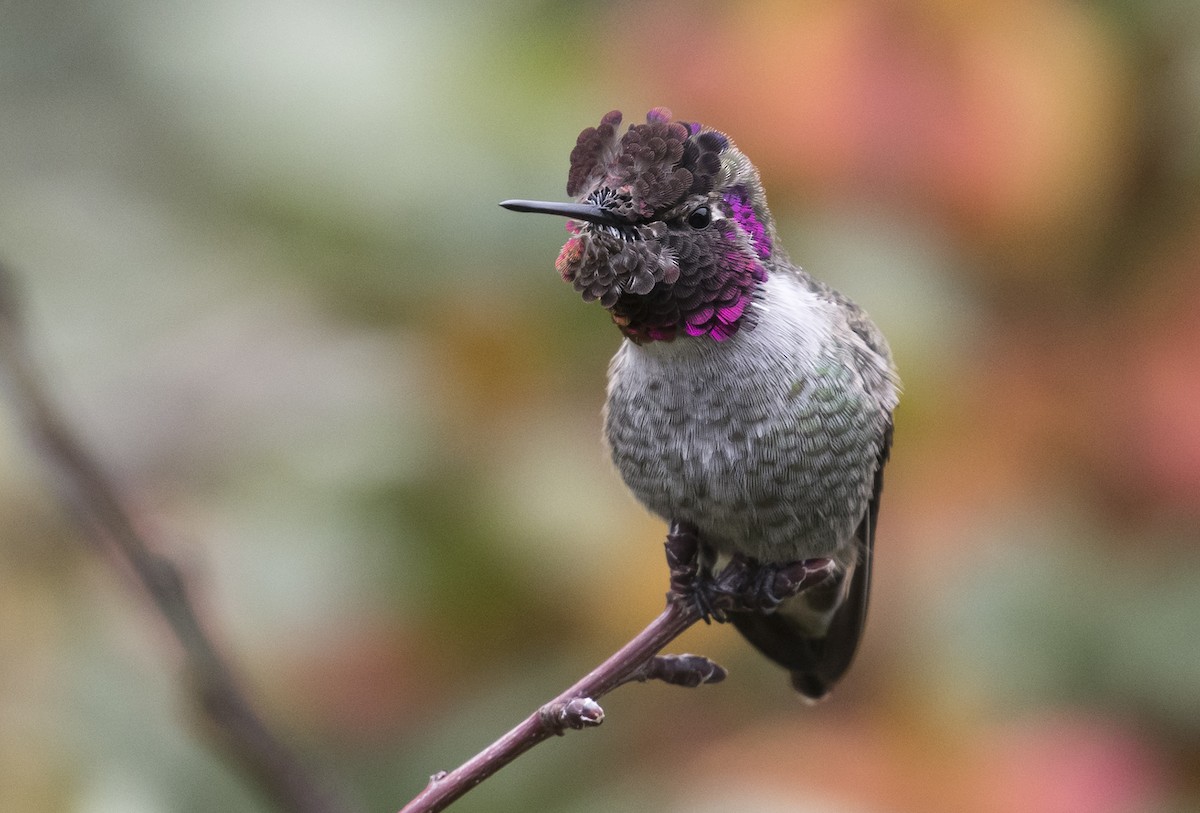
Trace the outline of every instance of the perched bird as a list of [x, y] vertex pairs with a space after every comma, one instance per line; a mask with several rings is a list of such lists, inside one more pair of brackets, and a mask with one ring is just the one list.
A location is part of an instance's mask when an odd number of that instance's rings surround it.
[[884, 336], [859, 306], [792, 263], [780, 245], [757, 170], [726, 134], [697, 124], [674, 120], [669, 110], [658, 108], [620, 134], [621, 114], [615, 110], [581, 133], [571, 154], [567, 194], [578, 202], [504, 201], [505, 208], [566, 216], [570, 235], [556, 262], [557, 271], [588, 301], [599, 301], [625, 337], [610, 366], [604, 426], [613, 461], [634, 496], [655, 514], [698, 531], [704, 571], [710, 575], [736, 554], [766, 568], [822, 557], [834, 560], [834, 577], [775, 606], [729, 616], [736, 627], [760, 651], [790, 671], [794, 687], [810, 700], [822, 699], [850, 665], [861, 635], [868, 601], [871, 562], [884, 465], [888, 457], [899, 384]]

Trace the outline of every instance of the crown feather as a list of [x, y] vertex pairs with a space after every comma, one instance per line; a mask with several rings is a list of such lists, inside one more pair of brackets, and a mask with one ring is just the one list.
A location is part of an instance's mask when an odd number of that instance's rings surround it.
[[[753, 325], [752, 299], [767, 273], [765, 264], [772, 252], [772, 232], [754, 168], [725, 135], [695, 123], [674, 120], [668, 108], [655, 108], [647, 114], [645, 123], [632, 124], [619, 136], [622, 114], [614, 110], [581, 132], [571, 154], [567, 193], [605, 211], [614, 221], [574, 228], [555, 265], [586, 301], [600, 301], [626, 335], [635, 341], [668, 341], [680, 336], [708, 336], [720, 342]], [[691, 229], [682, 222], [692, 206], [709, 205], [721, 213], [709, 225]]]
[[617, 130], [623, 118], [620, 110], [613, 110], [603, 116], [599, 127], [587, 127], [580, 134], [570, 156], [570, 169], [567, 186], [567, 195], [574, 197], [592, 181], [597, 169], [608, 162], [617, 143]]
[[728, 139], [716, 131], [705, 131], [697, 124], [673, 120], [668, 109], [659, 107], [649, 111], [645, 124], [633, 124], [619, 139], [616, 132], [622, 120], [621, 111], [612, 111], [603, 117], [600, 124], [582, 131], [571, 154], [567, 190], [572, 197], [594, 194], [603, 196], [614, 212], [643, 221], [674, 206], [687, 197], [708, 195], [715, 187], [722, 170], [721, 154], [729, 147]]

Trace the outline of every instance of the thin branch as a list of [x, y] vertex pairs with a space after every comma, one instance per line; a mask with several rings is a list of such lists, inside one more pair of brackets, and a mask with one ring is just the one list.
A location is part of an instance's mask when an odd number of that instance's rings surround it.
[[279, 809], [301, 813], [332, 813], [343, 809], [329, 790], [317, 784], [310, 769], [273, 733], [239, 687], [226, 660], [203, 627], [178, 568], [168, 558], [156, 552], [136, 526], [105, 472], [75, 435], [48, 396], [26, 342], [13, 277], [0, 264], [0, 371], [20, 422], [51, 473], [61, 498], [70, 508], [90, 540], [106, 553], [117, 568], [130, 570], [156, 610], [167, 623], [185, 654], [187, 674], [199, 707], [226, 758], [238, 769], [249, 776]]
[[626, 682], [656, 679], [688, 687], [723, 681], [726, 671], [705, 657], [691, 655], [654, 657], [659, 651], [699, 620], [724, 620], [728, 613], [760, 609], [821, 583], [832, 574], [832, 563], [822, 558], [776, 570], [753, 566], [738, 556], [708, 583], [701, 580], [697, 560], [696, 530], [676, 523], [667, 536], [666, 551], [672, 579], [666, 609], [646, 628], [595, 669], [458, 768], [433, 775], [425, 789], [399, 812], [404, 813], [437, 813], [539, 743], [567, 730], [598, 726], [605, 716], [596, 700]]
[[[502, 768], [539, 743], [568, 729], [599, 725], [603, 720], [603, 712], [595, 702], [610, 690], [623, 683], [629, 675], [645, 665], [655, 654], [701, 618], [695, 603], [672, 598], [661, 615], [632, 640], [586, 676], [536, 711], [495, 742], [452, 772], [435, 774], [425, 789], [402, 809], [401, 813], [434, 813], [442, 810]], [[585, 706], [590, 716], [570, 715], [569, 709]]]

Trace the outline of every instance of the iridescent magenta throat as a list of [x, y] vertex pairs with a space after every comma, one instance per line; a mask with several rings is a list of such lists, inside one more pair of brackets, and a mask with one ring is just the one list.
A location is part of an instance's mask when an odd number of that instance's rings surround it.
[[[706, 304], [692, 313], [685, 315], [684, 333], [691, 336], [709, 336], [717, 341], [724, 341], [735, 335], [742, 324], [742, 318], [754, 294], [754, 289], [767, 278], [764, 265], [749, 258], [736, 246], [736, 231], [727, 234], [730, 244], [718, 272], [729, 281], [719, 289], [721, 300]], [[747, 196], [746, 188], [738, 186], [726, 193], [723, 197], [739, 227], [749, 235], [758, 257], [764, 260], [771, 255], [772, 242], [764, 224], [760, 222]], [[736, 298], [729, 300], [730, 293], [736, 293]]]
[[760, 222], [748, 198], [746, 189], [740, 186], [732, 189], [722, 197], [730, 209], [734, 219], [743, 230], [749, 234], [757, 254], [762, 260], [770, 256], [772, 249], [772, 242], [764, 224]]
[[733, 337], [743, 325], [743, 317], [758, 284], [767, 280], [764, 265], [748, 257], [733, 244], [726, 250], [720, 271], [726, 281], [717, 292], [720, 298], [703, 304], [695, 311], [684, 314], [683, 331], [690, 336], [708, 336], [716, 341], [721, 342]]
[[[676, 305], [671, 308], [629, 309], [643, 318], [621, 318], [623, 301], [614, 310], [614, 318], [625, 334], [635, 341], [671, 341], [681, 334], [696, 337], [708, 337], [719, 342], [730, 339], [747, 324], [747, 311], [760, 284], [766, 281], [767, 271], [761, 259], [747, 253], [739, 229], [727, 228], [720, 238], [719, 259], [703, 270], [704, 279], [681, 279], [662, 295], [670, 298]], [[754, 215], [751, 206], [739, 206], [730, 200], [735, 222], [752, 238], [756, 252], [764, 259], [770, 254], [770, 237]], [[667, 319], [653, 318], [656, 311]]]

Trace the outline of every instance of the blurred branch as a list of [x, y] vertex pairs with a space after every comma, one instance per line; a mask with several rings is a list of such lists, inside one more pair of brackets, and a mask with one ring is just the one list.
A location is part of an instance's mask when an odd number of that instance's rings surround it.
[[[696, 529], [674, 523], [667, 537], [666, 552], [672, 580], [665, 610], [646, 628], [595, 669], [458, 768], [433, 775], [425, 789], [399, 812], [404, 813], [437, 813], [539, 743], [567, 730], [598, 726], [605, 716], [596, 700], [621, 685], [633, 681], [657, 680], [690, 687], [723, 681], [727, 671], [702, 655], [656, 656], [657, 652], [698, 621], [713, 618], [724, 622], [728, 613], [761, 608], [761, 573], [738, 557], [710, 581], [702, 581], [697, 563]], [[776, 572], [769, 592], [774, 603], [823, 582], [832, 572], [830, 560], [813, 560]]]
[[604, 713], [595, 700], [625, 681], [629, 675], [644, 665], [658, 651], [701, 618], [695, 603], [672, 598], [663, 613], [637, 636], [602, 664], [550, 702], [544, 705], [499, 739], [452, 772], [435, 774], [425, 789], [402, 809], [401, 813], [433, 813], [444, 809], [463, 795], [542, 741], [571, 729], [597, 726], [603, 721]]
[[164, 618], [185, 653], [187, 676], [197, 704], [227, 760], [257, 783], [278, 808], [301, 813], [331, 813], [342, 809], [330, 792], [315, 781], [310, 771], [270, 729], [240, 689], [228, 664], [202, 626], [177, 566], [154, 550], [134, 523], [105, 472], [70, 429], [49, 398], [25, 340], [15, 280], [0, 263], [0, 372], [21, 423], [53, 476], [59, 495], [76, 516], [87, 537], [109, 556], [116, 568], [130, 570], [158, 613]]

